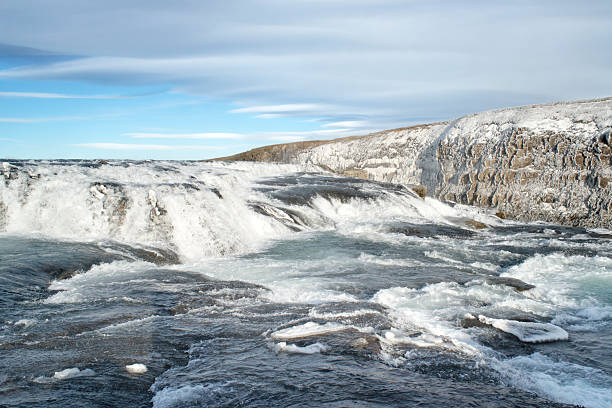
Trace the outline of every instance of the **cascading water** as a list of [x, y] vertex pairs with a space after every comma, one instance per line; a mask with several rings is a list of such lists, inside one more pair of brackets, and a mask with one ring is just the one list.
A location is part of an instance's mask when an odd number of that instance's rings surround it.
[[0, 168], [0, 357], [0, 406], [145, 406], [166, 407], [213, 406], [441, 406], [558, 406], [574, 404], [604, 408], [612, 404], [612, 235], [608, 232], [500, 220], [481, 210], [421, 198], [402, 186], [333, 176], [313, 167], [268, 164], [135, 161], [4, 161]]

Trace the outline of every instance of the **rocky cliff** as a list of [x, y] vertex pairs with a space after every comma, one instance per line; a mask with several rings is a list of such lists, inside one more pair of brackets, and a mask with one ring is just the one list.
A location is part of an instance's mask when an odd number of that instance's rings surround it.
[[268, 146], [225, 158], [231, 160], [271, 161], [315, 164], [334, 172], [350, 176], [404, 184], [426, 186], [428, 195], [444, 200], [493, 208], [501, 216], [523, 220], [540, 220], [576, 226], [612, 228], [612, 97], [594, 100], [529, 106], [484, 112], [445, 122], [386, 131], [359, 137]]

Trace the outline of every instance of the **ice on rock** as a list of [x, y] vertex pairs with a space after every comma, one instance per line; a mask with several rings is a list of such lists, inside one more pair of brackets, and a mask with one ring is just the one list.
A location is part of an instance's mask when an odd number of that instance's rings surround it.
[[523, 342], [530, 343], [536, 343], [551, 342], [563, 340], [568, 340], [568, 333], [560, 327], [549, 323], [523, 322], [512, 320], [490, 318], [479, 314], [479, 321], [492, 326], [499, 330], [513, 335]]

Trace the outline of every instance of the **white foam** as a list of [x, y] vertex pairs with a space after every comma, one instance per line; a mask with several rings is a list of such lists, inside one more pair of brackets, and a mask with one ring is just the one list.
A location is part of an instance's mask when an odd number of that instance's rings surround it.
[[491, 363], [505, 381], [516, 387], [536, 393], [546, 398], [559, 402], [578, 405], [588, 408], [608, 408], [612, 406], [612, 377], [600, 370], [564, 361], [556, 361], [540, 353], [535, 353], [527, 356], [521, 356], [502, 361], [494, 360]]
[[315, 322], [308, 322], [303, 324], [276, 331], [270, 334], [271, 338], [282, 340], [315, 336], [346, 330], [348, 326], [332, 322], [328, 322], [324, 324], [319, 324]]
[[157, 392], [152, 399], [153, 405], [154, 408], [170, 408], [183, 406], [187, 403], [195, 401], [209, 390], [210, 386], [206, 386], [199, 384], [197, 385], [187, 385], [179, 387], [167, 387]]
[[[536, 255], [529, 258], [520, 264], [512, 267], [500, 276], [516, 278], [537, 286], [530, 292], [536, 297], [560, 305], [574, 307], [580, 305], [576, 297], [584, 297], [585, 289], [592, 289], [592, 295], [596, 297], [607, 295], [612, 284], [612, 259], [607, 257], [568, 256], [561, 253], [545, 255]], [[598, 292], [589, 286], [593, 281], [597, 281], [603, 292]]]
[[[319, 304], [333, 302], [355, 302], [359, 299], [347, 293], [326, 288], [319, 283], [309, 278], [297, 280], [288, 280], [283, 282], [267, 284], [267, 286], [270, 291], [263, 294], [264, 297], [273, 302], [278, 303], [294, 303]], [[304, 285], [300, 285], [300, 280], [302, 284]]]
[[372, 314], [380, 314], [380, 312], [375, 310], [369, 309], [361, 309], [352, 311], [342, 312], [330, 312], [326, 313], [324, 312], [320, 312], [315, 309], [311, 309], [309, 312], [309, 316], [313, 318], [322, 319], [331, 319], [348, 318], [362, 316]]
[[[9, 183], [0, 185], [0, 199], [6, 206], [4, 231], [11, 233], [37, 233], [55, 238], [85, 240], [111, 239], [127, 243], [162, 247], [177, 250], [184, 260], [242, 253], [258, 248], [269, 239], [282, 236], [290, 231], [280, 222], [252, 211], [248, 200], [269, 201], [264, 194], [252, 189], [253, 181], [260, 177], [285, 175], [300, 171], [314, 170], [313, 166], [235, 163], [230, 165], [223, 163], [151, 162], [126, 166], [104, 165], [97, 168], [39, 163], [28, 163], [24, 165], [19, 178]], [[40, 175], [33, 179], [28, 178], [27, 173]], [[233, 219], [241, 219], [239, 223], [227, 222]]]
[[396, 266], [409, 267], [422, 266], [427, 264], [415, 259], [398, 259], [382, 257], [371, 255], [372, 254], [361, 253], [359, 257], [359, 261], [385, 266]]
[[500, 266], [485, 262], [474, 262], [469, 265], [473, 267], [486, 270], [493, 272], [499, 269], [499, 267]]
[[[464, 307], [466, 299], [470, 297], [469, 289], [454, 283], [443, 282], [438, 284], [429, 285], [420, 290], [410, 288], [400, 287], [381, 290], [375, 294], [372, 300], [388, 308], [390, 316], [396, 325], [395, 329], [385, 333], [381, 340], [393, 343], [411, 343], [419, 347], [438, 347], [445, 348], [471, 355], [480, 355], [477, 343], [470, 335], [455, 326], [454, 322], [469, 310]], [[476, 293], [479, 297], [487, 294]]]
[[512, 305], [521, 310], [551, 317], [557, 322], [568, 321], [568, 316], [574, 316], [581, 320], [593, 320], [610, 318], [607, 311], [610, 300], [610, 288], [612, 288], [612, 259], [605, 257], [567, 256], [560, 253], [546, 255], [536, 255], [502, 273], [501, 277], [512, 277], [534, 285], [534, 289], [524, 292], [525, 298]]
[[319, 342], [305, 346], [298, 346], [294, 344], [288, 344], [285, 342], [279, 342], [274, 345], [274, 350], [278, 353], [283, 352], [297, 354], [313, 354], [325, 352], [329, 350], [329, 346]]
[[131, 374], [141, 374], [145, 373], [149, 370], [148, 369], [146, 365], [141, 363], [134, 363], [136, 364], [126, 365], [125, 367], [126, 371]]
[[452, 264], [462, 264], [462, 262], [449, 257], [441, 254], [441, 253], [435, 250], [431, 250], [433, 251], [425, 251], [424, 254], [427, 257], [433, 259], [441, 260]]
[[24, 328], [27, 328], [38, 323], [39, 322], [35, 319], [20, 319], [13, 324], [16, 326], [20, 326]]
[[490, 325], [502, 331], [513, 335], [523, 342], [530, 343], [536, 343], [551, 342], [568, 339], [568, 333], [560, 327], [549, 323], [525, 322], [503, 319], [495, 319], [480, 315], [478, 320], [484, 323]]
[[[79, 273], [68, 279], [56, 280], [51, 282], [48, 290], [59, 291], [43, 301], [49, 304], [54, 304], [88, 302], [104, 299], [116, 299], [116, 292], [112, 290], [111, 285], [116, 285], [122, 283], [129, 283], [135, 278], [139, 278], [155, 267], [153, 263], [138, 261], [139, 262], [125, 261], [116, 261], [92, 266], [87, 272]], [[136, 299], [121, 299], [136, 302]]]

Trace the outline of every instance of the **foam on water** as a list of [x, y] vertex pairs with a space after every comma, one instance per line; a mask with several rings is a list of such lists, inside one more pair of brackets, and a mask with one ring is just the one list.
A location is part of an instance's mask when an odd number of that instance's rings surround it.
[[[535, 255], [505, 271], [500, 277], [524, 280], [536, 287], [519, 291], [501, 281], [476, 279], [465, 284], [445, 282], [427, 285], [420, 289], [397, 287], [379, 291], [371, 300], [388, 308], [394, 327], [379, 336], [382, 343], [424, 348], [452, 349], [480, 359], [500, 373], [503, 379], [514, 386], [543, 395], [555, 401], [598, 407], [611, 406], [612, 378], [600, 370], [561, 361], [555, 361], [541, 354], [504, 359], [488, 347], [478, 342], [477, 330], [460, 328], [457, 323], [466, 319], [478, 321], [515, 336], [522, 342], [533, 343], [549, 342], [569, 339], [568, 330], [601, 330], [610, 324], [609, 292], [612, 285], [612, 260], [606, 257], [569, 256], [560, 254]], [[511, 317], [517, 315], [525, 317], [553, 319], [551, 324], [545, 321], [518, 321]], [[393, 351], [382, 354], [393, 365], [402, 364]], [[595, 280], [599, 285], [592, 285]]]
[[[611, 301], [609, 287], [612, 287], [612, 258], [598, 256], [590, 257], [578, 255], [568, 256], [561, 253], [554, 253], [547, 255], [536, 255], [529, 258], [521, 264], [512, 267], [501, 275], [520, 279], [526, 282], [536, 285], [536, 289], [531, 292], [533, 296], [560, 306], [578, 307], [591, 305], [595, 300]], [[584, 291], [592, 297], [584, 300], [579, 299], [584, 297]]]
[[313, 308], [309, 312], [309, 316], [314, 318], [321, 319], [334, 319], [355, 317], [381, 313], [380, 311], [369, 309], [361, 309], [352, 311], [331, 313], [321, 312]]
[[60, 381], [65, 380], [82, 377], [87, 377], [95, 375], [94, 371], [90, 369], [81, 370], [76, 367], [72, 367], [74, 368], [69, 368], [55, 372], [53, 376], [49, 377], [43, 377], [43, 376], [35, 378], [34, 381], [38, 383], [48, 383], [56, 381]]
[[152, 400], [154, 408], [168, 408], [181, 407], [187, 404], [191, 405], [204, 398], [208, 399], [216, 393], [225, 392], [224, 387], [212, 384], [204, 385], [199, 384], [197, 385], [188, 385], [177, 387], [167, 387], [156, 392]]
[[540, 353], [536, 353], [526, 356], [520, 356], [505, 360], [493, 360], [491, 364], [507, 382], [519, 388], [534, 392], [545, 397], [556, 401], [593, 408], [606, 408], [612, 406], [612, 377], [603, 371], [561, 360], [555, 360]]
[[[371, 182], [359, 182], [344, 193], [348, 195], [361, 189], [369, 192], [363, 197], [358, 194], [348, 199], [316, 195], [302, 203], [284, 203], [255, 187], [261, 179], [291, 175], [298, 171], [313, 171], [316, 167], [287, 165], [243, 163], [146, 162], [113, 162], [91, 166], [50, 162], [21, 162], [4, 184], [0, 182], [0, 202], [3, 208], [0, 232], [17, 233], [37, 233], [56, 238], [85, 240], [111, 239], [131, 244], [173, 249], [178, 252], [184, 261], [192, 262], [211, 257], [245, 253], [258, 249], [272, 238], [284, 238], [293, 230], [332, 228], [345, 233], [380, 231], [382, 224], [376, 220], [451, 223], [468, 215], [492, 223], [496, 222], [494, 218], [467, 208], [454, 208], [431, 199], [423, 200], [410, 191], [399, 189], [390, 192]], [[304, 188], [313, 188], [310, 180]]]
[[283, 352], [297, 354], [313, 354], [325, 352], [329, 350], [329, 346], [319, 342], [305, 346], [298, 346], [294, 344], [288, 344], [285, 342], [281, 342], [274, 344], [273, 349], [278, 353]]
[[469, 335], [452, 324], [458, 316], [465, 313], [466, 300], [465, 295], [457, 284], [444, 282], [439, 284], [429, 285], [420, 290], [399, 287], [382, 290], [375, 294], [372, 300], [388, 308], [397, 330], [386, 331], [383, 339], [392, 343], [411, 343], [419, 347], [442, 347], [472, 355], [480, 355], [477, 344]]
[[22, 327], [25, 329], [29, 328], [29, 327], [34, 325], [38, 323], [38, 320], [34, 319], [21, 319], [13, 323], [15, 324], [13, 325]]
[[[251, 186], [254, 178], [291, 172], [305, 167], [273, 165], [261, 166], [242, 164], [227, 165], [218, 163], [144, 163], [114, 163], [91, 167], [33, 163], [24, 163], [16, 179], [0, 184], [0, 200], [6, 208], [4, 216], [4, 231], [11, 233], [29, 233], [36, 232], [52, 237], [68, 239], [112, 239], [134, 244], [166, 247], [168, 243], [187, 260], [252, 250], [268, 238], [279, 237], [288, 232], [284, 226], [251, 210], [245, 198], [256, 195]], [[241, 222], [228, 222], [237, 219]]]
[[[50, 304], [54, 304], [88, 302], [114, 298], [115, 293], [112, 289], [112, 285], [129, 284], [138, 284], [139, 278], [146, 276], [146, 272], [155, 267], [155, 265], [148, 262], [142, 262], [116, 261], [109, 263], [95, 265], [89, 270], [85, 272], [77, 274], [71, 278], [60, 280], [55, 280], [49, 285], [49, 290], [58, 292], [45, 299], [44, 302]], [[128, 300], [136, 301], [133, 298]]]
[[[49, 309], [74, 311], [93, 306], [98, 313], [108, 304], [129, 302], [136, 312], [128, 321], [114, 316], [98, 325], [80, 327], [76, 337], [113, 339], [139, 332], [149, 325], [160, 338], [185, 336], [196, 343], [202, 336], [239, 333], [239, 342], [260, 344], [270, 360], [327, 358], [344, 347], [400, 367], [423, 350], [435, 356], [458, 356], [472, 367], [487, 368], [506, 383], [556, 400], [594, 407], [609, 406], [610, 377], [603, 371], [532, 352], [535, 347], [555, 347], [536, 343], [577, 338], [576, 333], [609, 329], [612, 313], [612, 260], [605, 251], [596, 256], [586, 256], [602, 246], [584, 234], [571, 241], [554, 227], [543, 227], [540, 233], [521, 232], [519, 223], [500, 221], [485, 212], [458, 205], [452, 207], [429, 198], [424, 200], [403, 188], [341, 178], [336, 185], [329, 175], [294, 174], [310, 168], [267, 164], [223, 163], [128, 162], [86, 167], [53, 163], [23, 163], [10, 180], [0, 184], [0, 228], [9, 233], [39, 233], [51, 237], [104, 242], [110, 252], [124, 254], [116, 241], [178, 252], [183, 263], [163, 267], [131, 255], [123, 260], [87, 266], [67, 279], [51, 280], [45, 299], [31, 303]], [[184, 384], [180, 366], [171, 369], [163, 388], [152, 387], [154, 407], [215, 404], [220, 396], [232, 392], [229, 383]], [[10, 329], [22, 337], [45, 325], [22, 315], [10, 317]], [[175, 282], [170, 277], [182, 273], [198, 282], [235, 281], [249, 285], [248, 290], [230, 284], [204, 290], [189, 283]], [[142, 373], [149, 368], [139, 363], [123, 366], [128, 361], [144, 361], [137, 355], [124, 360], [117, 371], [135, 381], [148, 376], [128, 376], [124, 372]], [[55, 373], [60, 377], [40, 377], [42, 383], [93, 374], [75, 367]], [[469, 220], [481, 221], [491, 228], [479, 231], [469, 228]], [[195, 322], [192, 328], [173, 327], [182, 319]], [[196, 367], [196, 356], [184, 369], [188, 371]], [[506, 346], [511, 350], [507, 358], [500, 349]], [[272, 352], [320, 356], [276, 355]], [[573, 342], [558, 342], [559, 347], [569, 347]], [[545, 248], [533, 256], [532, 247]], [[568, 253], [550, 253], [567, 247]], [[243, 336], [250, 330], [256, 340]], [[154, 358], [149, 369], [155, 373]]]

